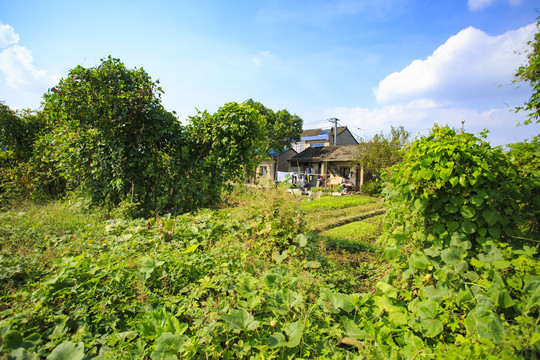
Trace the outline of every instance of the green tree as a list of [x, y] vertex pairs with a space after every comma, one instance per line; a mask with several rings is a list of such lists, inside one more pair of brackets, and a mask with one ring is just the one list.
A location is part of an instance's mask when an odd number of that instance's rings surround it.
[[12, 152], [13, 156], [16, 161], [27, 161], [32, 157], [33, 145], [44, 126], [42, 115], [38, 112], [33, 112], [29, 110], [17, 111], [12, 110], [5, 104], [0, 102], [0, 148], [5, 149], [4, 151], [8, 151]]
[[243, 103], [258, 111], [264, 118], [266, 122], [266, 135], [268, 139], [268, 148], [276, 151], [280, 151], [286, 148], [290, 148], [292, 143], [300, 140], [300, 135], [302, 131], [303, 121], [297, 114], [290, 114], [287, 110], [283, 109], [276, 112], [266, 107], [261, 103], [249, 99]]
[[389, 134], [385, 135], [382, 131], [371, 138], [360, 141], [359, 146], [358, 158], [356, 159], [356, 163], [360, 164], [366, 171], [371, 173], [376, 179], [380, 179], [381, 175], [386, 169], [402, 160], [404, 154], [400, 151], [409, 143], [410, 132], [406, 131], [403, 126], [396, 127], [392, 126]]
[[534, 40], [529, 42], [531, 48], [527, 53], [527, 64], [520, 67], [519, 68], [515, 75], [520, 80], [529, 82], [532, 88], [533, 92], [529, 100], [524, 105], [524, 107], [517, 107], [516, 111], [524, 110], [529, 112], [528, 118], [523, 124], [529, 124], [534, 121], [539, 124], [540, 120], [540, 21], [536, 23], [538, 31], [535, 35]]
[[183, 161], [180, 181], [185, 184], [183, 191], [178, 194], [184, 207], [188, 209], [214, 204], [220, 197], [221, 191], [228, 189], [233, 182], [240, 182], [252, 176], [267, 147], [265, 118], [256, 110], [244, 104], [233, 103], [226, 104], [215, 113], [211, 115], [205, 111], [189, 118], [190, 123], [186, 128], [186, 135], [189, 139], [189, 145], [181, 148], [177, 157]]
[[96, 202], [108, 202], [115, 205], [127, 197], [133, 201], [141, 203], [145, 207], [156, 206], [157, 193], [160, 181], [160, 174], [163, 170], [162, 153], [173, 153], [181, 136], [181, 127], [174, 115], [164, 110], [161, 104], [161, 90], [143, 69], [128, 69], [120, 60], [108, 56], [99, 66], [91, 68], [75, 67], [59, 84], [44, 95], [43, 113], [47, 121], [47, 134], [40, 139], [37, 155], [43, 163], [48, 164], [58, 171], [59, 176], [65, 179], [69, 189], [84, 188]]
[[522, 142], [508, 145], [510, 149], [508, 155], [511, 161], [516, 165], [519, 170], [520, 175], [517, 179], [516, 186], [524, 194], [524, 198], [521, 204], [521, 212], [525, 222], [525, 229], [537, 235], [540, 234], [540, 135], [536, 135], [531, 141], [526, 140]]

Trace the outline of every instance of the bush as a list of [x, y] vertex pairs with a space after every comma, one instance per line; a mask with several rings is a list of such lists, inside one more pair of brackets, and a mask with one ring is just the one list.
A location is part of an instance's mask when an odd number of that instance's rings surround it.
[[361, 189], [362, 193], [363, 193], [370, 196], [380, 196], [382, 191], [382, 187], [381, 182], [377, 181], [367, 181], [362, 185]]
[[445, 246], [449, 245], [453, 234], [461, 234], [470, 240], [474, 246], [490, 241], [496, 243], [516, 235], [517, 226], [522, 220], [519, 215], [519, 204], [522, 200], [523, 187], [516, 186], [518, 177], [517, 167], [512, 164], [501, 148], [493, 148], [486, 142], [469, 133], [461, 132], [445, 127], [435, 126], [431, 134], [412, 143], [404, 157], [402, 162], [391, 168], [387, 177], [390, 209], [389, 214], [394, 226], [417, 243], [429, 247], [430, 245]]

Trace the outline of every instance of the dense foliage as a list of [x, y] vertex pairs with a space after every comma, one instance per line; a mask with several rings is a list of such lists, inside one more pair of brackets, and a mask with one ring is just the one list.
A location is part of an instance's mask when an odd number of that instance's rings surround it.
[[290, 114], [285, 108], [276, 112], [266, 107], [262, 104], [249, 99], [243, 103], [251, 108], [257, 110], [266, 121], [266, 131], [268, 142], [268, 149], [280, 152], [284, 149], [290, 148], [292, 143], [300, 140], [300, 134], [302, 131], [303, 121], [297, 114]]
[[[413, 142], [403, 160], [389, 172], [388, 187], [391, 226], [382, 258], [391, 260], [392, 270], [381, 278], [388, 265], [366, 256], [372, 262], [346, 262], [344, 257], [331, 257], [315, 235], [309, 233], [294, 199], [276, 189], [244, 193], [234, 208], [144, 220], [99, 220], [78, 209], [85, 204], [73, 204], [56, 214], [50, 208], [36, 216], [29, 210], [2, 213], [0, 225], [1, 242], [0, 264], [5, 270], [0, 279], [0, 352], [15, 358], [83, 359], [132, 358], [170, 359], [241, 358], [410, 359], [418, 357], [458, 359], [536, 359], [540, 351], [540, 266], [537, 243], [518, 216], [534, 205], [526, 200], [529, 183], [519, 180], [520, 172], [499, 148], [494, 149], [473, 135], [435, 126], [431, 134]], [[372, 251], [372, 245], [350, 244], [357, 239], [347, 234], [347, 228], [369, 239], [369, 222], [326, 233], [330, 247]], [[330, 196], [301, 204], [309, 212], [332, 207]], [[526, 159], [530, 148], [525, 146], [515, 158]], [[352, 206], [374, 201], [357, 197]], [[513, 181], [518, 192], [505, 187]], [[505, 203], [515, 214], [506, 213]]]
[[488, 240], [498, 241], [508, 240], [510, 236], [517, 235], [516, 230], [521, 221], [519, 207], [520, 202], [531, 200], [529, 191], [521, 187], [518, 181], [518, 169], [499, 148], [493, 148], [486, 142], [469, 133], [461, 132], [445, 127], [435, 126], [430, 135], [413, 142], [404, 154], [403, 162], [393, 167], [390, 172], [390, 195], [395, 206], [391, 214], [392, 220], [401, 225], [403, 233], [414, 240], [417, 244], [427, 246], [448, 246], [455, 232], [462, 234], [474, 244], [484, 244]]
[[[143, 69], [129, 69], [118, 59], [107, 57], [99, 66], [88, 68], [77, 66], [44, 96], [43, 108], [36, 114], [26, 113], [18, 114], [2, 104], [0, 110], [0, 143], [3, 149], [0, 160], [2, 171], [0, 194], [5, 204], [29, 198], [57, 198], [74, 192], [86, 194], [95, 205], [103, 205], [129, 216], [184, 212], [207, 206], [213, 206], [220, 200], [221, 192], [234, 182], [240, 182], [252, 172], [268, 147], [268, 119], [248, 104], [227, 103], [213, 115], [203, 111], [188, 119], [188, 126], [182, 126], [174, 114], [165, 110], [161, 103], [162, 90]], [[301, 119], [295, 116], [276, 116], [272, 111], [272, 135], [281, 137], [281, 125], [293, 123], [301, 127]]]
[[[321, 254], [311, 236], [304, 234], [304, 225], [286, 196], [278, 192], [263, 193], [259, 191], [246, 200], [247, 206], [216, 212], [207, 210], [178, 217], [130, 221], [118, 219], [105, 222], [84, 212], [84, 203], [2, 213], [0, 225], [2, 240], [0, 262], [4, 271], [0, 278], [0, 353], [19, 358], [81, 359], [86, 358], [106, 359], [111, 358], [155, 359], [198, 358], [262, 358], [311, 357], [340, 358], [354, 353], [354, 347], [336, 346], [346, 336], [339, 319], [352, 317], [356, 301], [349, 293], [359, 290], [369, 267], [345, 268]], [[39, 220], [40, 226], [32, 227]], [[347, 311], [341, 314], [340, 307]]]
[[[474, 358], [536, 358], [540, 351], [540, 328], [538, 323], [540, 306], [540, 266], [537, 249], [538, 243], [531, 233], [523, 233], [532, 211], [538, 212], [537, 199], [531, 199], [531, 192], [538, 192], [538, 183], [524, 182], [518, 169], [499, 148], [492, 148], [482, 140], [470, 134], [436, 126], [431, 134], [413, 142], [404, 157], [403, 162], [392, 168], [388, 177], [390, 204], [389, 218], [392, 223], [392, 232], [383, 257], [395, 259], [395, 271], [377, 286], [388, 296], [388, 311], [395, 314], [392, 332], [404, 334], [410, 343], [420, 345], [423, 337], [426, 346], [437, 346], [436, 352], [447, 357]], [[387, 344], [404, 356], [403, 350], [393, 342]], [[524, 159], [527, 151], [523, 146], [520, 158]], [[412, 241], [416, 250], [407, 250]]]
[[524, 105], [524, 107], [518, 107], [516, 111], [524, 110], [528, 112], [528, 119], [523, 123], [528, 124], [533, 122], [540, 123], [540, 22], [536, 23], [538, 31], [535, 35], [534, 40], [529, 42], [530, 48], [527, 53], [528, 60], [526, 65], [520, 66], [515, 75], [518, 80], [530, 82], [533, 92], [529, 100]]
[[117, 59], [109, 57], [97, 67], [89, 68], [78, 66], [44, 96], [43, 116], [47, 119], [47, 133], [38, 140], [36, 155], [41, 157], [41, 162], [55, 169], [66, 182], [68, 190], [81, 189], [87, 192], [96, 203], [118, 204], [129, 194], [130, 200], [141, 203], [145, 208], [156, 208], [155, 199], [160, 177], [164, 171], [163, 156], [169, 156], [182, 141], [180, 125], [174, 116], [163, 109], [160, 100], [160, 90], [143, 69], [129, 69]]
[[365, 168], [363, 169], [370, 173], [375, 179], [380, 180], [381, 174], [389, 167], [401, 161], [402, 157], [400, 150], [406, 146], [409, 142], [410, 132], [406, 131], [403, 126], [395, 127], [392, 126], [390, 132], [387, 136], [382, 132], [373, 136], [372, 138], [362, 139], [359, 144], [358, 158], [354, 161]]

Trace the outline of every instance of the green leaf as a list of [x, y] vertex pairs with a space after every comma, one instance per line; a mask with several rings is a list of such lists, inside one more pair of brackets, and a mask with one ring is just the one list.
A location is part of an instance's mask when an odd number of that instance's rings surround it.
[[410, 256], [409, 263], [413, 265], [416, 269], [427, 269], [433, 266], [425, 254], [421, 253], [418, 254], [413, 254]]
[[425, 200], [420, 199], [416, 199], [414, 202], [414, 208], [419, 212], [423, 212], [427, 206], [427, 201]]
[[384, 282], [378, 282], [376, 285], [376, 287], [380, 290], [386, 295], [390, 298], [397, 298], [398, 292], [396, 288]]
[[308, 240], [307, 236], [303, 234], [299, 234], [294, 238], [294, 242], [298, 244], [300, 247], [304, 247], [307, 245], [308, 241]]
[[6, 332], [3, 336], [4, 347], [6, 350], [18, 348], [22, 346], [23, 340], [22, 336], [19, 331], [13, 330], [9, 330], [11, 331]]
[[175, 360], [179, 359], [178, 355], [179, 355], [183, 347], [190, 339], [185, 335], [175, 335], [169, 332], [164, 332], [158, 339], [155, 344], [155, 350], [151, 353], [150, 358], [153, 360]]
[[445, 209], [448, 213], [453, 214], [458, 212], [460, 208], [457, 206], [453, 204], [446, 204], [445, 207]]
[[358, 327], [358, 326], [352, 319], [344, 318], [343, 322], [345, 329], [346, 334], [351, 337], [362, 340], [367, 338], [368, 334], [363, 330]]
[[482, 217], [485, 219], [489, 226], [492, 226], [496, 224], [499, 218], [499, 217], [498, 213], [494, 210], [490, 209], [485, 209], [482, 213]]
[[438, 319], [422, 319], [420, 322], [421, 327], [422, 331], [423, 334], [428, 337], [434, 337], [441, 333], [442, 332], [444, 327], [442, 322]]
[[346, 294], [341, 293], [328, 290], [325, 294], [326, 299], [332, 303], [332, 305], [335, 309], [339, 309], [343, 310], [347, 312], [351, 312], [354, 308], [354, 301], [352, 295]]
[[305, 325], [302, 321], [298, 321], [288, 325], [284, 330], [286, 334], [287, 334], [289, 339], [287, 343], [286, 344], [287, 347], [292, 348], [296, 347], [299, 344], [303, 334], [303, 330], [305, 326]]
[[496, 239], [500, 239], [501, 235], [501, 230], [497, 227], [490, 227], [489, 226], [488, 231], [490, 235], [491, 236]]
[[34, 352], [30, 352], [23, 348], [18, 348], [10, 353], [7, 359], [12, 360], [37, 360], [39, 359], [38, 355]]
[[174, 226], [174, 221], [173, 219], [169, 219], [167, 220], [166, 220], [163, 226], [166, 230], [171, 231], [173, 230]]
[[84, 344], [81, 342], [77, 344], [72, 342], [68, 341], [62, 343], [55, 348], [47, 357], [48, 360], [82, 360], [84, 357]]
[[201, 244], [194, 244], [188, 247], [183, 251], [182, 250], [182, 254], [190, 254], [196, 252], [196, 251], [200, 245]]
[[461, 229], [464, 233], [469, 234], [471, 234], [475, 232], [476, 230], [476, 225], [470, 221], [466, 220], [461, 224]]
[[387, 246], [384, 251], [381, 257], [382, 260], [387, 259], [394, 259], [398, 258], [401, 253], [401, 249], [397, 247], [393, 246]]
[[233, 327], [236, 332], [243, 330], [249, 330], [249, 331], [257, 329], [259, 326], [259, 322], [255, 320], [253, 316], [247, 310], [242, 310], [232, 309], [228, 314], [224, 314], [221, 316], [223, 320]]
[[453, 232], [458, 229], [459, 225], [460, 224], [456, 221], [449, 221], [451, 222], [447, 222], [447, 229], [451, 232]]
[[465, 325], [468, 333], [477, 337], [501, 342], [504, 337], [504, 330], [503, 325], [499, 317], [485, 306], [483, 305], [478, 305], [468, 314], [465, 320]]
[[461, 213], [464, 218], [469, 219], [473, 218], [476, 214], [476, 210], [472, 207], [465, 205], [461, 207]]
[[466, 251], [465, 251], [461, 248], [455, 246], [451, 246], [448, 248], [444, 249], [441, 253], [441, 257], [444, 262], [449, 265], [458, 265], [458, 264], [466, 255]]
[[437, 246], [432, 246], [432, 247], [425, 249], [424, 252], [427, 255], [433, 258], [440, 256], [441, 250], [441, 248]]
[[269, 343], [271, 347], [280, 347], [285, 346], [286, 342], [286, 339], [284, 334], [279, 332], [277, 333], [275, 333], [269, 337]]

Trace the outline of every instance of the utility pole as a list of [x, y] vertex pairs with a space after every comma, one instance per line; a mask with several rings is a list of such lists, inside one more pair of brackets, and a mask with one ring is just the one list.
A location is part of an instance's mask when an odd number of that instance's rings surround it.
[[328, 122], [334, 123], [334, 145], [337, 145], [337, 126], [339, 119], [335, 118], [331, 118], [327, 120], [330, 121]]

